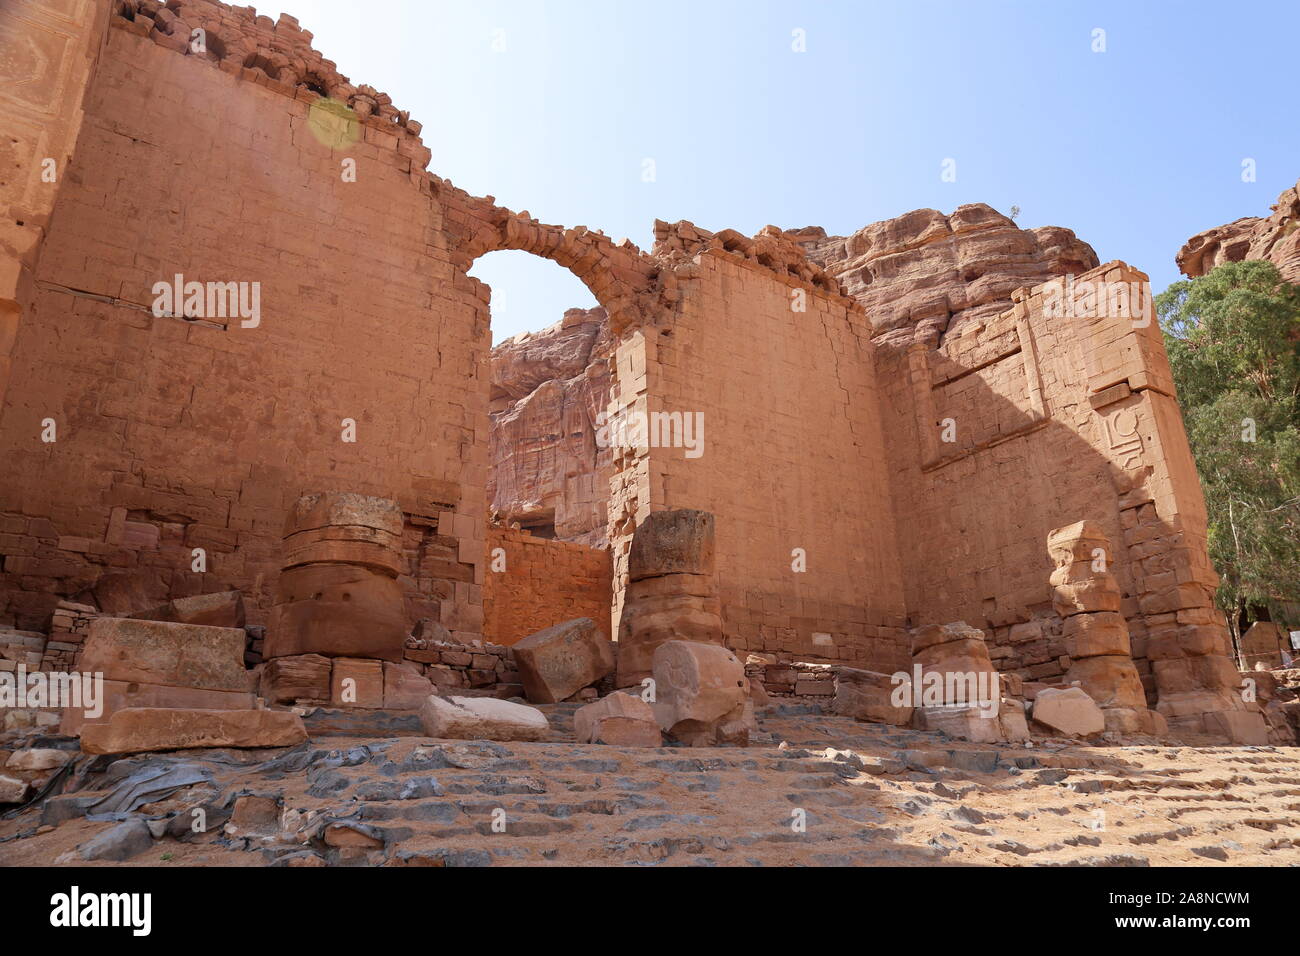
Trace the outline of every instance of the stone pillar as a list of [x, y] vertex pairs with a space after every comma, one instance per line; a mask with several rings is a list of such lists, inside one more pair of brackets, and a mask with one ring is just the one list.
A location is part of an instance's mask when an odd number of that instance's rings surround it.
[[721, 610], [715, 571], [714, 515], [691, 508], [650, 513], [634, 532], [628, 559], [629, 580], [620, 622], [617, 686], [628, 687], [651, 675], [655, 648], [672, 639], [723, 645]]
[[347, 493], [332, 492], [302, 496], [291, 510], [285, 524], [283, 568], [268, 631], [264, 655], [266, 659], [314, 653], [330, 657], [367, 658], [401, 662], [407, 631], [402, 590], [396, 577], [405, 570], [402, 543], [403, 514], [392, 500]]
[[951, 736], [986, 743], [1026, 739], [1029, 735], [1023, 707], [1019, 702], [1002, 697], [999, 674], [991, 662], [983, 631], [961, 622], [920, 627], [912, 631], [912, 704], [919, 705], [913, 715], [913, 724], [920, 729], [945, 732]]
[[1148, 709], [1145, 694], [1132, 654], [1127, 623], [1120, 611], [1122, 592], [1110, 568], [1112, 553], [1109, 541], [1095, 521], [1081, 521], [1049, 532], [1047, 546], [1056, 567], [1050, 578], [1054, 609], [1063, 617], [1066, 652], [1071, 662], [1064, 681], [1078, 683], [1102, 710], [1107, 732], [1156, 734], [1165, 732], [1164, 719]]

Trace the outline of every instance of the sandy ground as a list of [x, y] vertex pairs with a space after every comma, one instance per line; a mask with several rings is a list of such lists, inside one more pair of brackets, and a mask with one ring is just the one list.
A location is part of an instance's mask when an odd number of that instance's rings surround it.
[[[318, 737], [294, 751], [194, 751], [133, 757], [106, 776], [147, 765], [197, 761], [212, 778], [134, 811], [182, 834], [163, 836], [124, 862], [97, 861], [90, 865], [666, 865], [1178, 865], [1300, 865], [1300, 747], [1096, 747], [1050, 740], [1030, 748], [977, 745], [785, 707], [759, 717], [761, 732], [748, 749], [619, 748], [571, 742], [571, 705], [550, 706], [554, 741], [535, 743], [447, 741], [415, 737]], [[118, 823], [74, 818], [53, 826], [49, 801], [0, 823], [0, 864], [28, 866], [84, 864], [77, 848]], [[233, 823], [229, 812], [240, 792], [274, 798], [259, 817], [248, 801]], [[87, 773], [79, 794], [105, 790], [106, 773]], [[206, 808], [208, 832], [186, 830], [195, 806]]]

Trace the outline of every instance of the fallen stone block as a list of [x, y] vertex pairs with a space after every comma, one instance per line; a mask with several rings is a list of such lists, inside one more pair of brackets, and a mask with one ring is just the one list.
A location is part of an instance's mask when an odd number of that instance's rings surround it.
[[555, 625], [530, 635], [512, 645], [515, 663], [528, 700], [537, 703], [554, 703], [564, 700], [613, 672], [615, 667], [615, 651], [613, 645], [589, 618], [579, 618]]
[[729, 649], [718, 645], [681, 641], [669, 641], [656, 648], [653, 664], [656, 698], [653, 707], [659, 726], [667, 735], [688, 746], [710, 746], [722, 744], [747, 746], [750, 733], [756, 726], [743, 665]]
[[[836, 672], [834, 684], [834, 697], [831, 707], [834, 713], [864, 721], [903, 727], [910, 725], [913, 711], [910, 680], [905, 680], [900, 688], [891, 675], [848, 667], [839, 667]], [[907, 706], [894, 706], [895, 698], [907, 701]]]
[[916, 712], [916, 724], [918, 729], [941, 732], [955, 738], [980, 743], [995, 743], [1005, 740], [999, 705], [995, 708], [984, 708], [972, 706], [940, 706], [919, 708]]
[[662, 745], [662, 737], [652, 706], [640, 697], [624, 693], [614, 693], [578, 709], [573, 716], [575, 736], [580, 743], [600, 743], [618, 746], [645, 747], [658, 747]]
[[1070, 736], [1087, 737], [1102, 733], [1105, 729], [1105, 720], [1102, 711], [1088, 694], [1077, 686], [1062, 690], [1047, 689], [1037, 693], [1032, 712], [1033, 720], [1054, 732]]
[[1211, 733], [1217, 733], [1237, 745], [1267, 746], [1269, 742], [1269, 728], [1261, 710], [1246, 710], [1218, 711], [1206, 714], [1206, 724]]
[[80, 846], [77, 852], [84, 861], [103, 860], [117, 862], [125, 861], [149, 850], [153, 845], [153, 836], [146, 822], [142, 820], [128, 820], [107, 829], [93, 837]]
[[233, 590], [183, 598], [177, 598], [156, 607], [126, 615], [126, 618], [229, 628], [244, 628], [246, 621], [245, 609], [241, 591]]
[[119, 711], [106, 723], [85, 725], [82, 730], [81, 745], [84, 752], [94, 754], [129, 753], [196, 748], [228, 747], [251, 748], [292, 746], [308, 739], [301, 718], [289, 711], [255, 710], [232, 711], [155, 708], [132, 708]]
[[24, 802], [29, 794], [30, 786], [26, 781], [6, 775], [0, 774], [0, 804], [18, 804]]
[[542, 740], [549, 734], [549, 724], [544, 714], [536, 708], [491, 697], [445, 697], [430, 695], [420, 709], [420, 719], [426, 735], [435, 738], [504, 740]]
[[47, 748], [30, 748], [17, 751], [11, 754], [5, 766], [8, 770], [39, 771], [51, 770], [61, 767], [72, 759], [76, 755], [69, 751]]
[[81, 672], [102, 673], [107, 680], [226, 691], [250, 692], [250, 676], [243, 663], [246, 635], [242, 629], [122, 618], [101, 617], [92, 622], [78, 667]]

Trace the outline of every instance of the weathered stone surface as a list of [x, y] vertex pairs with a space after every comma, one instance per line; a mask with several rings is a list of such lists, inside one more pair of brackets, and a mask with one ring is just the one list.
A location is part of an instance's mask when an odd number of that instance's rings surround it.
[[283, 571], [279, 580], [279, 598], [270, 620], [264, 656], [269, 658], [315, 653], [330, 657], [366, 657], [396, 662], [400, 660], [407, 631], [401, 586], [396, 579], [368, 568], [345, 564], [314, 564]]
[[331, 659], [317, 654], [308, 654], [273, 658], [265, 663], [261, 671], [260, 694], [270, 703], [290, 703], [297, 700], [329, 701], [330, 694]]
[[301, 718], [290, 711], [254, 710], [199, 710], [164, 708], [128, 708], [115, 713], [107, 723], [86, 725], [82, 728], [81, 745], [84, 752], [94, 754], [130, 753], [198, 748], [225, 747], [252, 748], [292, 746], [308, 739]]
[[1267, 746], [1269, 742], [1269, 729], [1263, 713], [1256, 710], [1246, 710], [1228, 711], [1224, 710], [1207, 714], [1207, 722], [1212, 733], [1225, 737], [1234, 744], [1254, 746]]
[[589, 618], [579, 618], [558, 624], [524, 638], [513, 645], [514, 658], [527, 699], [535, 703], [553, 703], [564, 700], [614, 671], [615, 665], [615, 651], [613, 645]]
[[348, 706], [375, 709], [383, 708], [385, 688], [383, 661], [340, 657], [333, 659], [330, 686], [330, 701], [335, 706]]
[[127, 618], [230, 628], [244, 628], [246, 620], [242, 592], [235, 590], [174, 599], [151, 609], [126, 615]]
[[1244, 217], [1233, 222], [1210, 229], [1191, 237], [1177, 253], [1176, 262], [1180, 270], [1189, 277], [1194, 278], [1204, 275], [1223, 263], [1247, 260], [1266, 260], [1273, 263], [1287, 282], [1300, 282], [1300, 199], [1300, 183], [1283, 191], [1272, 208], [1272, 214], [1267, 217]]
[[916, 725], [922, 730], [942, 732], [953, 737], [979, 743], [1003, 742], [1006, 738], [999, 716], [999, 707], [989, 709], [973, 706], [939, 706], [919, 708], [916, 713]]
[[711, 576], [715, 573], [715, 521], [712, 513], [691, 509], [651, 512], [637, 528], [632, 539], [628, 568], [630, 581], [636, 581], [671, 574], [687, 574]]
[[104, 679], [214, 690], [247, 692], [250, 688], [250, 677], [244, 666], [245, 632], [239, 629], [120, 618], [98, 618], [91, 624], [79, 666], [82, 671], [103, 673]]
[[1087, 737], [1102, 733], [1105, 729], [1105, 721], [1102, 711], [1088, 694], [1080, 688], [1072, 687], [1068, 689], [1047, 689], [1037, 693], [1032, 712], [1033, 720], [1054, 732], [1070, 736]]
[[606, 502], [612, 467], [610, 442], [597, 440], [610, 384], [609, 361], [614, 346], [604, 308], [566, 310], [562, 321], [542, 331], [517, 336], [494, 347], [491, 356], [488, 498], [491, 508], [504, 522], [553, 532], [561, 540], [599, 546], [606, 544]]
[[133, 858], [151, 849], [153, 845], [152, 834], [146, 822], [138, 818], [122, 822], [106, 829], [81, 845], [77, 851], [81, 858], [86, 861], [101, 860], [120, 862]]
[[1073, 660], [1089, 657], [1108, 655], [1129, 656], [1131, 648], [1128, 627], [1123, 616], [1115, 612], [1099, 612], [1095, 613], [1070, 615], [1064, 620], [1065, 653]]
[[549, 732], [549, 724], [544, 714], [535, 708], [489, 697], [445, 697], [430, 695], [420, 709], [420, 718], [425, 732], [429, 737], [459, 739], [517, 740], [544, 740]]
[[433, 683], [412, 666], [383, 662], [383, 708], [387, 710], [418, 710], [423, 704], [425, 699], [434, 693]]
[[102, 695], [93, 708], [87, 708], [84, 700], [78, 705], [65, 708], [59, 724], [59, 733], [70, 736], [78, 736], [84, 723], [105, 723], [118, 711], [129, 708], [164, 708], [214, 710], [245, 710], [254, 708], [256, 696], [250, 691], [225, 691], [106, 679], [102, 686]]
[[1078, 681], [1089, 696], [1103, 710], [1114, 707], [1145, 710], [1147, 705], [1142, 684], [1131, 657], [1124, 655], [1102, 655], [1073, 660], [1065, 678], [1070, 682]]
[[9, 770], [40, 771], [56, 769], [68, 762], [75, 756], [74, 752], [48, 748], [30, 748], [13, 752], [4, 766]]
[[1256, 621], [1240, 636], [1240, 647], [1244, 666], [1249, 669], [1261, 665], [1266, 668], [1280, 667], [1283, 662], [1282, 652], [1289, 648], [1289, 640], [1286, 631], [1276, 623], [1264, 621]]
[[1100, 264], [1095, 252], [1070, 230], [1052, 226], [1025, 230], [983, 203], [959, 206], [949, 217], [933, 209], [921, 209], [864, 227], [849, 237], [827, 236], [823, 229], [812, 227], [785, 233], [802, 244], [810, 259], [840, 280], [846, 292], [862, 304], [871, 321], [877, 344], [895, 347], [980, 324], [1010, 308], [1012, 291], [1070, 273], [1081, 274]]
[[327, 528], [344, 527], [366, 528], [400, 538], [403, 527], [403, 519], [400, 507], [389, 499], [347, 492], [332, 491], [301, 495], [287, 513], [284, 529], [285, 537], [301, 532]]
[[754, 727], [753, 709], [743, 665], [730, 650], [717, 645], [673, 640], [660, 645], [655, 651], [653, 665], [656, 698], [653, 707], [659, 726], [667, 735], [688, 746], [747, 745], [749, 734]]
[[[914, 629], [912, 633], [913, 669], [920, 668], [920, 684], [913, 689], [928, 709], [936, 702], [949, 706], [991, 710], [996, 725], [997, 703], [1001, 698], [1000, 678], [992, 663], [982, 631], [960, 621], [943, 625], [932, 625]], [[986, 732], [978, 729], [972, 739], [981, 739]], [[943, 693], [936, 695], [935, 688], [941, 684]], [[949, 724], [962, 718], [945, 718]]]
[[264, 652], [265, 659], [314, 653], [330, 657], [355, 657], [401, 662], [404, 643], [409, 632], [403, 589], [396, 577], [406, 569], [402, 548], [403, 513], [395, 501], [347, 492], [328, 492], [301, 496], [287, 514], [283, 547], [283, 569], [278, 580], [276, 604], [272, 612]]
[[0, 773], [0, 804], [18, 804], [26, 800], [30, 790], [30, 786], [26, 781]]
[[618, 686], [632, 686], [650, 675], [656, 647], [669, 640], [685, 640], [703, 643], [723, 644], [721, 608], [714, 579], [706, 574], [669, 574], [631, 582], [627, 587], [621, 619], [618, 655]]
[[579, 743], [602, 743], [618, 746], [657, 747], [662, 745], [662, 736], [652, 706], [640, 697], [624, 693], [614, 693], [578, 709], [574, 714], [574, 732]]
[[895, 706], [892, 701], [895, 694], [902, 693], [907, 701], [911, 701], [911, 680], [905, 681], [901, 691], [890, 675], [847, 667], [841, 667], [836, 670], [834, 684], [834, 698], [831, 706], [834, 713], [864, 721], [902, 726], [910, 725], [913, 710], [912, 706]]

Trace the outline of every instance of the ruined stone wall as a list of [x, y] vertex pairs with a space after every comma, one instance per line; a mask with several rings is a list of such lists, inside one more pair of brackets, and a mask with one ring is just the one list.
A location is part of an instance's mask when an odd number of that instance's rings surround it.
[[[83, 596], [105, 610], [131, 610], [171, 596], [237, 587], [246, 592], [256, 621], [271, 600], [286, 508], [301, 492], [342, 489], [396, 498], [414, 525], [410, 587], [451, 580], [450, 593], [431, 595], [447, 628], [475, 636], [483, 622], [467, 586], [482, 583], [488, 335], [485, 292], [451, 267], [437, 182], [420, 168], [428, 157], [413, 125], [386, 104], [368, 116], [367, 99], [315, 53], [292, 19], [252, 18], [247, 9], [188, 2], [189, 24], [143, 13], [116, 16], [86, 102], [86, 118], [39, 262], [34, 303], [15, 340], [13, 371], [0, 421], [0, 519], [3, 523], [0, 621], [41, 628], [60, 597]], [[260, 323], [244, 328], [241, 319], [154, 317], [152, 284], [180, 273], [187, 280], [260, 283]], [[320, 122], [321, 83], [358, 109], [340, 131]], [[208, 55], [197, 55], [177, 41], [197, 22], [209, 27]], [[207, 573], [191, 571], [195, 546], [206, 549]], [[42, 441], [44, 419], [53, 419], [58, 440]], [[355, 421], [355, 442], [344, 441], [345, 418]], [[344, 160], [355, 161], [355, 181], [346, 180]]]
[[536, 537], [525, 531], [492, 526], [488, 532], [488, 551], [484, 593], [484, 639], [507, 646], [542, 629], [580, 617], [590, 618], [607, 638], [611, 635], [612, 568], [609, 551], [580, 544]]
[[[697, 458], [688, 447], [649, 447], [639, 463], [653, 508], [698, 508], [716, 514], [716, 559], [726, 643], [737, 650], [796, 652], [893, 669], [906, 663], [903, 597], [868, 326], [858, 306], [832, 289], [814, 284], [800, 253], [782, 268], [778, 258], [786, 249], [767, 230], [754, 240], [715, 241], [676, 267], [681, 301], [666, 325], [644, 329], [636, 351], [619, 353], [632, 366], [618, 377], [631, 383], [643, 367], [645, 410], [698, 417], [704, 426]], [[664, 237], [657, 248], [663, 255], [674, 237]]]
[[1078, 314], [1062, 314], [1051, 283], [1015, 292], [1013, 307], [987, 322], [970, 323], [932, 347], [924, 341], [878, 352], [879, 379], [887, 385], [885, 411], [900, 526], [910, 530], [900, 541], [909, 610], [917, 624], [963, 619], [992, 633], [997, 664], [1028, 679], [1053, 679], [1069, 668], [1046, 584], [1052, 566], [1042, 543], [1050, 530], [1072, 520], [1089, 519], [1103, 527], [1116, 553], [1106, 557], [1120, 587], [1140, 673], [1154, 701], [1157, 682], [1152, 662], [1197, 641], [1196, 627], [1213, 633], [1222, 623], [1210, 599], [1217, 580], [1205, 554], [1205, 508], [1173, 391], [1173, 385], [1142, 273], [1116, 261], [1074, 278], [1076, 283], [1105, 281], [1142, 297], [1142, 312], [1131, 316], [1095, 299]]

